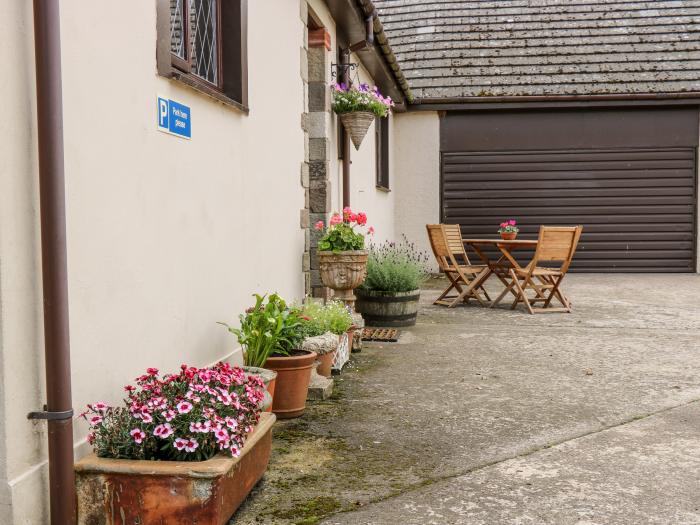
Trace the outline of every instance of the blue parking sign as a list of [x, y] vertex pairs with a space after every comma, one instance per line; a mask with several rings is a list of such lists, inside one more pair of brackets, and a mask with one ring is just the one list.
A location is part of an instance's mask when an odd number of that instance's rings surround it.
[[157, 103], [158, 117], [157, 122], [159, 130], [174, 135], [185, 138], [191, 138], [191, 113], [189, 107], [175, 101], [161, 97], [157, 97]]

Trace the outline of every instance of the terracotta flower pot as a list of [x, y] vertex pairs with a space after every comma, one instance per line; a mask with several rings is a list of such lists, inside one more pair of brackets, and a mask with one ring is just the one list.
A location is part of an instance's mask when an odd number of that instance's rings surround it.
[[[267, 392], [272, 400], [274, 400], [274, 396], [277, 374], [277, 372], [263, 368], [255, 367], [246, 365], [242, 367], [248, 374], [252, 374], [259, 375], [262, 379], [265, 385]], [[272, 404], [271, 404], [263, 410], [267, 412], [272, 412]]]
[[124, 523], [160, 524], [171, 523], [186, 525], [204, 524], [221, 525], [228, 523], [230, 518], [265, 472], [269, 461], [271, 449], [271, 430], [276, 416], [263, 413], [257, 426], [249, 436], [238, 458], [220, 454], [206, 461], [194, 462], [106, 459], [90, 454], [76, 463], [77, 525], [120, 525]]
[[335, 359], [336, 351], [334, 351], [319, 355], [318, 359], [319, 363], [317, 369], [317, 373], [325, 377], [330, 377], [332, 372], [331, 371], [334, 359]]
[[356, 298], [353, 291], [365, 280], [368, 255], [368, 250], [356, 250], [335, 253], [331, 251], [319, 251], [318, 254], [321, 279], [324, 285], [334, 290], [334, 297], [343, 301], [352, 306]]
[[264, 368], [274, 370], [277, 374], [272, 410], [279, 418], [292, 418], [300, 416], [304, 411], [313, 364], [317, 356], [316, 352], [309, 352], [300, 350], [289, 356], [270, 357], [265, 363]]
[[505, 240], [515, 240], [517, 236], [517, 232], [501, 232], [500, 234], [502, 239]]
[[339, 114], [339, 117], [345, 129], [348, 133], [356, 149], [359, 150], [361, 144], [369, 128], [376, 118], [374, 113], [367, 111], [355, 111], [357, 112], [343, 113]]

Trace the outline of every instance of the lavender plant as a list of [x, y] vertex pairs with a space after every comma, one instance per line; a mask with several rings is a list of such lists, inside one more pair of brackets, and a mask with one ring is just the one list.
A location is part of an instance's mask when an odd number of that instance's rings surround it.
[[429, 258], [426, 252], [421, 251], [403, 235], [401, 242], [386, 242], [379, 246], [370, 245], [367, 269], [367, 276], [361, 288], [367, 290], [390, 292], [406, 292], [419, 289], [429, 274], [427, 263]]

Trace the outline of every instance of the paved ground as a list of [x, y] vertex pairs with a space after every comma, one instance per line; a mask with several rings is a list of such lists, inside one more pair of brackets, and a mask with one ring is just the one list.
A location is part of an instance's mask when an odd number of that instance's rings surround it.
[[490, 310], [470, 306], [449, 310], [429, 305], [437, 290], [426, 290], [419, 325], [404, 332], [399, 343], [365, 347], [342, 377], [334, 400], [312, 405], [303, 419], [277, 424], [272, 464], [265, 479], [234, 519], [234, 523], [361, 524], [646, 524], [700, 524], [700, 276], [692, 275], [570, 275], [567, 290], [574, 303], [575, 313], [532, 316], [505, 308]]

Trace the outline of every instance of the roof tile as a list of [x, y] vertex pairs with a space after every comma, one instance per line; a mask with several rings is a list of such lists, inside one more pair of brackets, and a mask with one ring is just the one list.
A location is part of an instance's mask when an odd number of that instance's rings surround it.
[[419, 98], [551, 95], [670, 93], [700, 92], [700, 0], [629, 1], [625, 0], [374, 0], [391, 47], [414, 95]]

